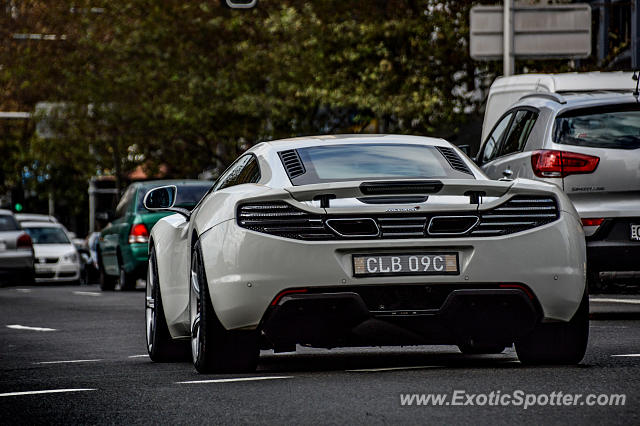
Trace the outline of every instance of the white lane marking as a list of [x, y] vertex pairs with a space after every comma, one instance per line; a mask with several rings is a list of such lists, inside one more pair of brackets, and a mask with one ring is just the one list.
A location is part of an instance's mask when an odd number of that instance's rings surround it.
[[77, 295], [88, 296], [100, 296], [103, 294], [99, 292], [77, 291], [73, 291], [72, 293]]
[[0, 394], [0, 397], [18, 396], [25, 395], [45, 394], [54, 393], [78, 392], [90, 391], [94, 391], [98, 389], [80, 388], [75, 389], [62, 389], [44, 390], [36, 391], [16, 392], [4, 393]]
[[103, 359], [82, 359], [80, 360], [70, 360], [50, 361], [37, 362], [33, 364], [37, 364], [41, 365], [45, 364], [56, 364], [73, 363], [77, 363], [96, 362], [103, 361]]
[[611, 303], [632, 304], [640, 304], [640, 300], [636, 299], [626, 299], [604, 298], [590, 298], [590, 302], [603, 303]]
[[41, 331], [56, 331], [58, 330], [52, 328], [36, 327], [26, 326], [14, 324], [15, 325], [7, 325], [6, 327], [11, 329], [20, 330]]
[[612, 357], [640, 357], [640, 354], [619, 354], [617, 355], [612, 355]]
[[30, 289], [22, 288], [18, 288], [14, 290], [17, 292], [24, 293], [30, 293], [33, 291]]
[[137, 358], [148, 357], [148, 354], [142, 354], [140, 355], [133, 355], [127, 357], [129, 358]]
[[360, 369], [344, 370], [347, 372], [377, 372], [386, 371], [407, 370], [422, 369], [437, 368], [441, 368], [444, 366], [405, 366], [403, 367], [398, 367], [376, 368]]
[[233, 378], [223, 379], [201, 380], [190, 381], [174, 382], [177, 384], [192, 384], [215, 383], [222, 383], [237, 382], [254, 381], [271, 380], [282, 379], [286, 379], [293, 378], [293, 376], [265, 376], [261, 377], [249, 377]]

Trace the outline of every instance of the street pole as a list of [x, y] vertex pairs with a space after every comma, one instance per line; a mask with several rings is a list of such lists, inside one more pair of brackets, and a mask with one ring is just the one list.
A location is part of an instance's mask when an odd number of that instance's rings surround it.
[[632, 69], [636, 70], [640, 69], [640, 0], [633, 0], [631, 6], [632, 10], [631, 19], [631, 43]]
[[509, 76], [513, 74], [515, 66], [514, 57], [512, 53], [513, 35], [513, 0], [504, 0], [503, 21], [503, 76]]
[[96, 189], [95, 183], [92, 178], [89, 182], [89, 187], [88, 191], [89, 197], [89, 235], [95, 231], [95, 213], [96, 197], [96, 193], [95, 195]]

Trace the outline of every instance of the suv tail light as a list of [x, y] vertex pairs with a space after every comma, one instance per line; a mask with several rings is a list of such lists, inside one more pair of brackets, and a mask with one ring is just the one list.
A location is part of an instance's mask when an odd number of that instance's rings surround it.
[[149, 239], [149, 233], [147, 227], [143, 224], [134, 224], [131, 228], [128, 239], [128, 244], [139, 243], [148, 243]]
[[579, 174], [592, 173], [596, 168], [599, 162], [599, 157], [572, 152], [553, 150], [540, 150], [532, 152], [531, 163], [535, 176], [546, 178], [562, 178], [572, 174]]
[[27, 233], [23, 234], [18, 237], [16, 247], [19, 248], [31, 248], [33, 247], [31, 238]]

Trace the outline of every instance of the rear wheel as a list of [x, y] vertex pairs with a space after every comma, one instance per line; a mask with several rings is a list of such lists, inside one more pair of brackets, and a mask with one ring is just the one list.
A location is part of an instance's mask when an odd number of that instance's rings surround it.
[[100, 287], [102, 291], [113, 291], [115, 287], [116, 282], [116, 278], [111, 276], [107, 274], [102, 264], [100, 264], [99, 269], [99, 281]]
[[128, 291], [130, 290], [134, 290], [136, 286], [136, 280], [134, 275], [127, 273], [123, 265], [119, 265], [119, 276], [118, 280], [120, 289]]
[[589, 330], [589, 306], [588, 293], [585, 288], [583, 298], [577, 311], [569, 322], [557, 323], [539, 323], [531, 333], [515, 343], [516, 351], [521, 363], [534, 365], [541, 364], [577, 364], [583, 359], [587, 346]]
[[145, 315], [147, 348], [150, 359], [155, 362], [163, 362], [180, 360], [185, 358], [188, 351], [188, 345], [183, 342], [173, 340], [170, 335], [164, 314], [161, 293], [159, 283], [156, 254], [152, 246], [148, 264], [147, 281], [145, 295]]
[[254, 371], [257, 365], [259, 353], [257, 331], [226, 331], [215, 314], [208, 291], [208, 286], [202, 260], [202, 252], [198, 242], [192, 253], [192, 258], [190, 290], [190, 308], [191, 344], [193, 363], [197, 371], [201, 373], [224, 372], [247, 372]]

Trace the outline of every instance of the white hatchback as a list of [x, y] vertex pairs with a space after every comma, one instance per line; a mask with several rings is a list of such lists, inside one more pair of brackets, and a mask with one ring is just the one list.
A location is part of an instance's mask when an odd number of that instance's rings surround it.
[[76, 249], [64, 228], [61, 224], [49, 222], [22, 222], [22, 227], [30, 236], [33, 242], [33, 246], [35, 255], [35, 274], [37, 282], [78, 282], [80, 278], [80, 273], [81, 267], [79, 255]]

